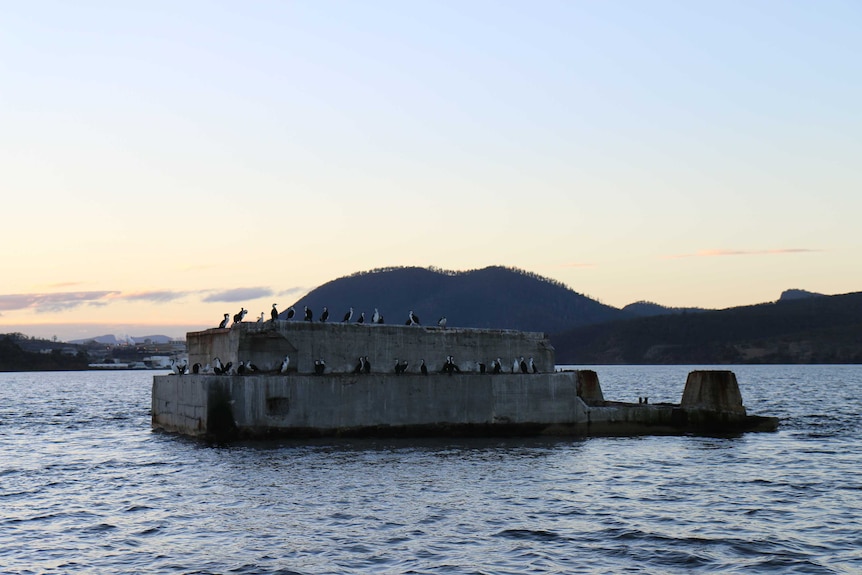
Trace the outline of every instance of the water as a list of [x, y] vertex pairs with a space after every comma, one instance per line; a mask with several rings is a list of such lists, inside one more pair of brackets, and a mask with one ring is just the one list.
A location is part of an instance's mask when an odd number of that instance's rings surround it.
[[[150, 431], [150, 372], [0, 373], [0, 573], [36, 573], [302, 573], [464, 573], [861, 573], [862, 569], [862, 437], [858, 418], [862, 404], [862, 366], [734, 366], [748, 411], [782, 418], [779, 432], [726, 437], [675, 437], [446, 440], [341, 440], [213, 445]], [[652, 402], [679, 401], [689, 366], [607, 367], [595, 367], [607, 398], [630, 401], [647, 394]]]

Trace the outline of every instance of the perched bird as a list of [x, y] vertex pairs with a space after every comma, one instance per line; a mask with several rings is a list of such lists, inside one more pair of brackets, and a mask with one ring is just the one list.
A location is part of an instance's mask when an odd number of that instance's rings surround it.
[[350, 307], [348, 312], [344, 314], [342, 322], [345, 323], [350, 322], [350, 319], [351, 321], [353, 315], [353, 311], [354, 311], [352, 307]]
[[522, 373], [528, 373], [528, 366], [526, 362], [523, 357], [520, 357], [519, 366]]
[[219, 324], [218, 328], [222, 329], [227, 327], [230, 320], [230, 315], [229, 313], [225, 313], [223, 319]]
[[213, 370], [216, 375], [220, 375], [224, 373], [224, 367], [219, 357], [214, 357], [213, 362]]
[[420, 367], [420, 371], [422, 375], [428, 375], [428, 369], [424, 359], [422, 359], [421, 362]]
[[502, 371], [502, 363], [500, 358], [497, 358], [496, 360], [492, 362], [492, 372], [495, 374], [500, 374]]
[[380, 314], [378, 320], [374, 322], [377, 324], [384, 324], [384, 318], [382, 314]]
[[365, 322], [365, 313], [361, 311], [360, 316], [357, 321], [357, 323], [361, 324]]
[[290, 362], [289, 356], [285, 355], [283, 360], [279, 368], [279, 373], [283, 374], [287, 373]]
[[223, 373], [226, 374], [230, 374], [233, 364], [233, 362], [229, 361], [224, 365], [224, 369]]
[[445, 316], [441, 316], [437, 323], [439, 327], [444, 328], [446, 327], [447, 320]]
[[329, 316], [329, 312], [327, 307], [325, 305], [319, 319], [320, 322], [326, 322]]
[[374, 324], [380, 323], [381, 316], [377, 308], [375, 308], [372, 317], [371, 322]]
[[240, 361], [239, 367], [237, 369], [237, 374], [240, 375], [244, 375], [246, 370], [245, 364], [244, 361]]
[[261, 312], [259, 317], [256, 322], [258, 323], [262, 323], [264, 321], [265, 313], [263, 312]]
[[529, 370], [533, 373], [539, 373], [538, 369], [534, 362], [533, 357], [530, 357], [528, 362]]
[[365, 373], [367, 374], [371, 372], [371, 364], [368, 358], [368, 356], [364, 356], [364, 363], [363, 368]]
[[326, 365], [323, 359], [319, 359], [314, 361], [314, 371], [316, 375], [322, 375], [325, 371]]
[[485, 374], [486, 372], [486, 364], [481, 362], [478, 362], [478, 366], [479, 368], [480, 374]]
[[233, 322], [234, 324], [242, 322], [247, 312], [244, 307], [241, 307], [241, 308], [240, 312], [239, 312], [233, 316]]
[[277, 310], [277, 304], [273, 303], [275, 304], [272, 304], [272, 308], [270, 313], [271, 319], [274, 323], [278, 318], [279, 314]]
[[312, 309], [311, 311], [308, 307], [309, 306], [304, 306], [304, 321], [306, 321], [311, 322], [313, 317]]
[[290, 306], [287, 311], [287, 315], [286, 318], [288, 321], [292, 319], [295, 315], [295, 308], [292, 306]]
[[420, 322], [418, 316], [411, 310], [409, 313], [409, 318], [410, 325], [420, 325]]
[[364, 368], [364, 357], [361, 356], [358, 358], [358, 362], [353, 371], [354, 374], [358, 374], [363, 372]]
[[520, 363], [518, 359], [519, 358], [515, 358], [512, 366], [511, 373], [514, 373], [520, 369]]
[[192, 366], [192, 373], [195, 374], [199, 374], [201, 371], [201, 367], [202, 369], [201, 363], [197, 362]]
[[405, 372], [408, 366], [408, 362], [406, 360], [399, 362], [396, 357], [394, 369], [397, 376]]
[[247, 370], [253, 373], [259, 372], [260, 370], [258, 366], [251, 361], [249, 360], [246, 365]]

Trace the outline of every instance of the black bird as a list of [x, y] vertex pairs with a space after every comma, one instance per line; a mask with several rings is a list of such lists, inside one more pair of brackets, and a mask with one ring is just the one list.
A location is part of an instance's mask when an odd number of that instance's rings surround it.
[[522, 355], [519, 362], [520, 370], [523, 373], [528, 373], [528, 366]]
[[409, 313], [409, 318], [408, 316], [409, 324], [411, 325], [415, 324], [416, 325], [420, 325], [420, 322], [418, 316], [411, 310]]
[[312, 309], [311, 311], [308, 307], [309, 306], [304, 306], [304, 311], [305, 315], [304, 320], [305, 321], [311, 322], [313, 317]]
[[201, 365], [199, 362], [193, 365], [192, 370], [193, 374], [199, 374], [202, 366]]
[[486, 365], [485, 363], [479, 362], [478, 365], [479, 366], [480, 374], [485, 374], [486, 372]]
[[352, 318], [353, 314], [353, 309], [354, 308], [350, 307], [348, 312], [344, 314], [342, 322], [345, 323], [349, 322]]
[[380, 324], [384, 324], [384, 318], [382, 314], [380, 314], [378, 319], [375, 322], [375, 323]]
[[539, 373], [537, 366], [536, 366], [532, 357], [530, 357], [529, 360], [529, 367], [531, 372], [534, 373]]
[[240, 312], [239, 312], [233, 316], [233, 322], [235, 323], [241, 323], [247, 312], [244, 307], [241, 307], [241, 308]]
[[286, 354], [281, 364], [279, 369], [279, 373], [287, 373], [290, 361], [289, 356], [287, 355]]
[[273, 303], [275, 304], [272, 304], [272, 307], [270, 315], [271, 315], [271, 319], [274, 323], [278, 318], [279, 314], [277, 310], [277, 304]]
[[354, 374], [358, 374], [363, 372], [364, 368], [364, 359], [361, 355], [358, 359], [358, 362], [353, 371]]
[[502, 363], [500, 358], [498, 358], [493, 362], [492, 371], [494, 374], [498, 374], [502, 373]]
[[442, 316], [438, 321], [438, 326], [442, 328], [445, 328], [447, 323], [447, 318], [444, 316]]
[[287, 311], [287, 315], [286, 317], [288, 321], [292, 319], [295, 315], [295, 310], [293, 306], [290, 306]]
[[357, 323], [361, 324], [365, 322], [365, 313], [363, 312], [361, 312], [359, 319], [358, 318]]
[[325, 371], [326, 367], [325, 363], [323, 359], [318, 359], [320, 360], [315, 360], [314, 365], [314, 371], [316, 375], [322, 375]]
[[408, 366], [408, 362], [405, 360], [402, 362], [398, 362], [397, 358], [395, 361], [395, 372], [398, 376], [399, 375], [405, 372]]
[[250, 361], [248, 361], [246, 365], [247, 370], [253, 373], [258, 372], [260, 371], [258, 367]]
[[427, 367], [424, 359], [421, 359], [420, 371], [422, 375], [428, 375], [428, 369]]
[[213, 362], [213, 372], [217, 375], [221, 375], [225, 372], [224, 367], [219, 357], [214, 357]]
[[371, 371], [371, 364], [369, 360], [368, 361], [368, 356], [364, 356], [364, 373], [369, 374]]
[[243, 361], [240, 361], [239, 367], [237, 369], [237, 375], [244, 375], [246, 370], [245, 365]]
[[218, 327], [218, 328], [222, 329], [227, 327], [230, 320], [230, 314], [225, 312], [223, 320], [220, 323]]
[[320, 318], [319, 317], [320, 322], [326, 322], [329, 316], [329, 312], [327, 307], [325, 306], [324, 305]]

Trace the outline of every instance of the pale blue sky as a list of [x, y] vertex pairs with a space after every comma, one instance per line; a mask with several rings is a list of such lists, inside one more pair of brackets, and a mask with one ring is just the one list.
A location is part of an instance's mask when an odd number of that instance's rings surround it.
[[[7, 203], [1, 260], [0, 330], [76, 337], [55, 324], [94, 322], [122, 331], [174, 325], [172, 335], [213, 323], [242, 304], [255, 316], [276, 301], [286, 307], [311, 287], [356, 271], [401, 264], [466, 269], [502, 263], [561, 280], [577, 291], [618, 307], [644, 299], [671, 306], [727, 307], [774, 300], [787, 287], [839, 294], [861, 290], [859, 213], [862, 208], [862, 4], [855, 2], [52, 2], [0, 3], [0, 185]], [[250, 296], [245, 302], [222, 296], [231, 289]]]

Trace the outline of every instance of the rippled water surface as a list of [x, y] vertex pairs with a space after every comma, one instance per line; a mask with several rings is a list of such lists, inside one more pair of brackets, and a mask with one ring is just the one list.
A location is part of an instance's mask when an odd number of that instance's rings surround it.
[[[748, 412], [781, 417], [779, 432], [728, 437], [675, 437], [448, 440], [346, 440], [210, 445], [150, 430], [150, 372], [0, 373], [0, 573], [513, 573], [862, 573], [862, 366], [735, 366]], [[679, 402], [688, 367], [600, 367], [596, 369], [607, 399]]]

